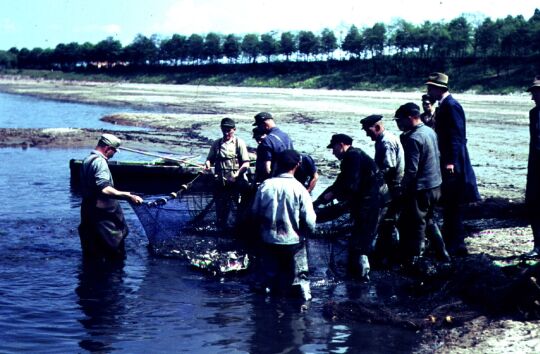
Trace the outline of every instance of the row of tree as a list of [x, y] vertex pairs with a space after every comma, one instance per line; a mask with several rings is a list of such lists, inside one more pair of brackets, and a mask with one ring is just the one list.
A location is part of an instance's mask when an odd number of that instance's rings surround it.
[[435, 23], [427, 21], [418, 26], [404, 20], [399, 20], [389, 26], [381, 23], [361, 29], [353, 25], [343, 38], [338, 39], [333, 31], [325, 28], [319, 35], [309, 31], [256, 34], [247, 34], [242, 37], [232, 34], [224, 36], [213, 32], [204, 35], [194, 34], [187, 36], [176, 34], [169, 38], [161, 38], [155, 34], [150, 37], [138, 34], [132, 43], [124, 47], [119, 41], [110, 37], [95, 44], [87, 42], [83, 44], [76, 43], [58, 44], [54, 49], [46, 48], [21, 49], [13, 48], [0, 52], [0, 68], [72, 69], [79, 66], [103, 66], [128, 65], [132, 66], [161, 65], [175, 66], [204, 64], [220, 62], [241, 63], [264, 61], [307, 61], [356, 58], [363, 59], [384, 56], [431, 58], [444, 57], [453, 58], [476, 57], [523, 57], [540, 55], [540, 10], [536, 9], [533, 16], [527, 20], [522, 16], [493, 20], [487, 18], [481, 23], [474, 25], [463, 15], [447, 23]]

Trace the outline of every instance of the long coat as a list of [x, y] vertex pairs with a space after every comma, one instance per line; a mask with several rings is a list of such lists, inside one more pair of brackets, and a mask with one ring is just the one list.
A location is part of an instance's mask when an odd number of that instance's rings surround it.
[[[442, 188], [442, 200], [463, 203], [474, 202], [480, 200], [480, 196], [478, 191], [475, 174], [471, 164], [467, 148], [466, 129], [466, 119], [464, 111], [461, 105], [450, 94], [441, 103], [436, 113], [437, 119], [435, 126], [439, 144], [441, 166], [443, 179]], [[451, 175], [446, 172], [446, 167], [449, 163], [454, 165], [454, 174]]]
[[526, 192], [526, 200], [527, 204], [535, 206], [540, 204], [540, 107], [536, 106], [529, 112], [530, 126], [529, 124], [530, 134], [530, 140], [529, 153], [528, 168]]

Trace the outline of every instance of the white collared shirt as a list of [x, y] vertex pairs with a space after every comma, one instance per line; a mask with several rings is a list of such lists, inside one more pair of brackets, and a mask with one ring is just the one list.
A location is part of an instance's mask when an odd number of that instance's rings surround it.
[[284, 173], [275, 177], [265, 180], [258, 188], [252, 208], [253, 213], [258, 217], [261, 222], [261, 231], [263, 241], [267, 243], [285, 245], [297, 244], [301, 242], [302, 238], [307, 232], [315, 229], [316, 216], [314, 211], [311, 197], [303, 185], [297, 181], [292, 174]]

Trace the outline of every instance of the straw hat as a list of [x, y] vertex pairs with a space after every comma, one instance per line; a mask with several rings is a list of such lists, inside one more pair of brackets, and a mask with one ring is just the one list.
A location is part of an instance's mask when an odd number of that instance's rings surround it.
[[540, 76], [536, 76], [534, 80], [532, 85], [527, 89], [527, 92], [531, 92], [534, 89], [539, 89], [540, 87]]

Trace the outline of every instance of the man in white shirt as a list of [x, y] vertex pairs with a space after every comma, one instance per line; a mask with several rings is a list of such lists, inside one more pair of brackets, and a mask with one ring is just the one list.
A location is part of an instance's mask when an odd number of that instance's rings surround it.
[[262, 239], [262, 251], [263, 282], [272, 293], [280, 293], [290, 290], [292, 286], [296, 285], [300, 287], [303, 298], [308, 301], [311, 297], [309, 283], [307, 279], [307, 256], [304, 238], [315, 229], [316, 217], [311, 198], [305, 187], [294, 178], [294, 174], [299, 166], [301, 158], [300, 154], [294, 150], [285, 150], [277, 155], [277, 176], [266, 180], [258, 188], [252, 208], [253, 213], [260, 228]]

